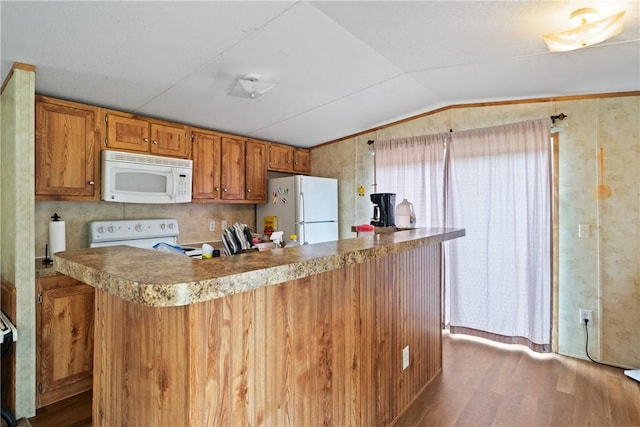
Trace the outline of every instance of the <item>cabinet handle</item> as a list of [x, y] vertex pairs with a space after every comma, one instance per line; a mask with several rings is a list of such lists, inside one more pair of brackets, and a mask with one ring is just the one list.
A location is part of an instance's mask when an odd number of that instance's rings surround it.
[[143, 138], [144, 143], [145, 142], [149, 142], [149, 138], [148, 137], [144, 137], [146, 138]]
[[247, 193], [251, 193], [251, 190], [249, 189], [247, 189]]
[[215, 190], [216, 192], [220, 192], [220, 188], [218, 187], [216, 187]]
[[88, 184], [91, 185], [95, 185], [95, 182], [93, 181], [88, 181]]
[[226, 192], [229, 190], [226, 188], [224, 188], [223, 191]]
[[153, 143], [155, 145], [159, 144], [158, 143], [157, 140], [153, 140], [152, 144]]

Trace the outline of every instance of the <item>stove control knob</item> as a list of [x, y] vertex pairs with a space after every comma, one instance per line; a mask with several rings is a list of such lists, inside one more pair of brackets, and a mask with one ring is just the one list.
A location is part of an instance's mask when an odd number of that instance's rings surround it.
[[135, 230], [136, 232], [140, 232], [144, 229], [143, 228], [141, 224], [136, 224], [135, 226]]
[[166, 226], [166, 224], [162, 223], [160, 226], [161, 229], [164, 230], [165, 230]]
[[113, 226], [109, 226], [107, 231], [110, 233], [114, 233], [115, 231], [115, 227]]
[[174, 225], [173, 223], [169, 223], [168, 227], [171, 231], [172, 229], [173, 231]]
[[100, 233], [101, 234], [105, 232], [105, 228], [103, 226], [99, 226], [97, 230], [99, 234]]

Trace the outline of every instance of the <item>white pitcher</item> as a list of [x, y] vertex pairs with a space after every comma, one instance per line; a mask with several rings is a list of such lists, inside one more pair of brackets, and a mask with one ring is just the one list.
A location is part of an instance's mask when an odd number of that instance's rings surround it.
[[396, 206], [396, 211], [395, 220], [397, 228], [414, 228], [416, 223], [416, 218], [414, 210], [413, 204], [409, 202], [405, 197], [402, 202]]

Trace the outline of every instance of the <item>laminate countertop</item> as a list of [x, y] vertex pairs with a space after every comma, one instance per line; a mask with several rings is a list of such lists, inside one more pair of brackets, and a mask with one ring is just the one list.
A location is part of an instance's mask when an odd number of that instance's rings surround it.
[[149, 306], [166, 307], [186, 305], [210, 300], [241, 292], [294, 280], [397, 253], [465, 236], [465, 229], [429, 228], [411, 230], [302, 246], [247, 253], [210, 259], [195, 259], [185, 256], [125, 246], [70, 250], [56, 253], [54, 257], [54, 267], [57, 271], [128, 301]]

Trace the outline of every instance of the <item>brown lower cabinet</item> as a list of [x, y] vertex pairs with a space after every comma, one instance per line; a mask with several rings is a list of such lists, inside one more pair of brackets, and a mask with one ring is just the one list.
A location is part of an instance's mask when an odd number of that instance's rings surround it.
[[36, 340], [36, 407], [39, 408], [88, 390], [92, 389], [94, 319], [95, 293], [94, 288], [70, 277], [61, 275], [37, 279]]

